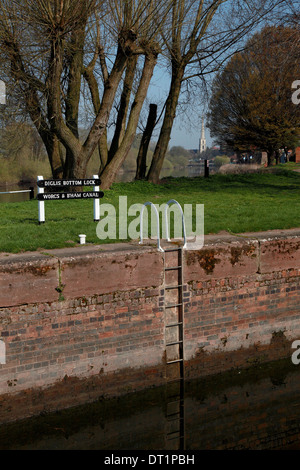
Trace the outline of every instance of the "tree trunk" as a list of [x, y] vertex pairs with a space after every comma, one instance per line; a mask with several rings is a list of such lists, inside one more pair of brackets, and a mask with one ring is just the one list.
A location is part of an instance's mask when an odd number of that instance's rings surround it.
[[169, 143], [174, 120], [176, 115], [176, 110], [178, 103], [184, 71], [184, 67], [178, 67], [174, 64], [172, 64], [172, 76], [170, 89], [166, 104], [165, 114], [158, 141], [155, 149], [150, 168], [147, 176], [147, 180], [154, 183], [158, 184], [160, 174]]
[[111, 185], [114, 181], [117, 173], [126, 158], [134, 140], [140, 114], [149, 86], [157, 60], [157, 54], [146, 55], [142, 75], [134, 101], [132, 105], [127, 127], [125, 133], [124, 137], [119, 147], [112, 160], [108, 164], [100, 176], [102, 182], [101, 187], [104, 189], [109, 189]]
[[99, 142], [101, 135], [105, 132], [110, 112], [112, 107], [116, 92], [126, 65], [127, 59], [131, 52], [131, 48], [134, 44], [135, 38], [129, 37], [118, 49], [115, 62], [109, 77], [105, 84], [103, 96], [100, 108], [89, 134], [83, 146], [80, 141], [69, 128], [64, 121], [61, 106], [61, 95], [60, 80], [62, 72], [62, 44], [58, 41], [54, 40], [52, 44], [48, 80], [48, 108], [49, 118], [51, 125], [59, 139], [73, 158], [74, 164], [72, 177], [77, 178], [85, 178], [88, 163]]
[[52, 172], [52, 175], [54, 179], [59, 179], [63, 178], [64, 168], [63, 162], [61, 156], [60, 142], [59, 141], [55, 134], [52, 134], [49, 138], [47, 143], [45, 143], [46, 148]]
[[[93, 72], [94, 62], [92, 61], [90, 65], [85, 68], [84, 73], [84, 78], [86, 79], [90, 92], [95, 113], [96, 117], [100, 111], [101, 106], [101, 102], [99, 92], [98, 84]], [[99, 171], [99, 175], [105, 167], [107, 163], [108, 159], [107, 134], [106, 128], [105, 130], [99, 139], [98, 146], [99, 162], [100, 160]]]
[[28, 89], [26, 96], [26, 108], [43, 142], [47, 152], [48, 158], [52, 173], [53, 179], [59, 179], [63, 177], [64, 171], [64, 162], [61, 157], [60, 145], [61, 145], [55, 133], [51, 131], [41, 110], [39, 100], [36, 91], [32, 89]]
[[146, 179], [146, 174], [147, 164], [146, 166], [147, 158], [147, 154], [152, 135], [156, 120], [157, 114], [157, 104], [150, 104], [147, 124], [142, 137], [138, 154], [137, 159], [137, 167], [135, 179], [138, 180], [142, 180]]
[[134, 55], [129, 58], [127, 65], [122, 94], [121, 96], [119, 109], [117, 119], [114, 135], [111, 144], [108, 154], [108, 162], [112, 160], [121, 143], [125, 133], [126, 122], [132, 89], [137, 64], [138, 56]]
[[274, 151], [273, 149], [271, 150], [267, 150], [267, 165], [268, 167], [273, 165], [274, 159]]
[[87, 167], [89, 161], [98, 144], [101, 137], [105, 132], [110, 113], [112, 108], [116, 92], [124, 71], [128, 57], [132, 54], [130, 50], [134, 43], [135, 38], [128, 38], [125, 45], [119, 46], [118, 49], [115, 62], [109, 77], [105, 82], [104, 91], [100, 108], [89, 134], [79, 154], [75, 160], [76, 162], [76, 166], [74, 172], [74, 177], [82, 178], [87, 175], [83, 174]]
[[289, 149], [290, 148], [286, 147], [285, 146], [284, 151], [285, 149], [286, 159], [287, 164], [290, 160], [290, 156], [291, 158], [292, 152], [290, 155], [289, 150]]
[[55, 38], [51, 42], [51, 52], [49, 60], [49, 68], [47, 81], [48, 95], [47, 106], [48, 104], [48, 118], [50, 123], [50, 127], [65, 147], [68, 153], [74, 161], [74, 168], [76, 165], [76, 160], [80, 155], [82, 150], [82, 146], [79, 140], [68, 126], [64, 120], [61, 104], [61, 78], [63, 67], [63, 52], [64, 48], [62, 40]]
[[98, 151], [100, 163], [99, 168], [99, 174], [101, 173], [107, 164], [108, 160], [108, 155], [107, 136], [107, 130], [105, 129], [104, 133], [101, 135], [98, 144]]
[[[83, 15], [82, 20], [72, 32], [71, 38], [67, 48], [66, 49], [66, 61], [68, 69], [68, 87], [65, 102], [66, 107], [65, 114], [65, 121], [67, 126], [79, 142], [80, 142], [78, 121], [79, 115], [79, 108], [81, 89], [83, 63], [85, 34], [87, 17]], [[66, 152], [66, 157], [64, 177], [69, 178], [73, 177], [76, 164], [74, 151], [67, 147]]]

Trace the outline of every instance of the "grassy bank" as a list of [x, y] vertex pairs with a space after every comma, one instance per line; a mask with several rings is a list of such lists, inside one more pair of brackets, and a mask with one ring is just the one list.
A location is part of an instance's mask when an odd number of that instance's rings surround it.
[[[218, 232], [224, 230], [235, 233], [300, 227], [300, 173], [278, 168], [275, 172], [264, 171], [254, 174], [232, 175], [214, 175], [207, 179], [201, 178], [179, 178], [169, 179], [158, 186], [143, 182], [121, 183], [113, 185], [112, 189], [106, 192], [101, 204], [108, 203], [114, 205], [118, 216], [119, 196], [128, 196], [128, 207], [134, 203], [142, 203], [149, 201], [159, 205], [165, 203], [170, 199], [175, 199], [181, 204], [204, 204], [205, 216], [205, 234]], [[112, 242], [112, 240], [99, 240], [96, 234], [96, 224], [93, 220], [93, 200], [46, 201], [46, 224], [38, 226], [38, 202], [34, 200], [29, 202], [0, 204], [0, 252], [15, 252], [50, 249], [77, 245], [79, 233], [86, 233], [88, 243], [97, 243]]]

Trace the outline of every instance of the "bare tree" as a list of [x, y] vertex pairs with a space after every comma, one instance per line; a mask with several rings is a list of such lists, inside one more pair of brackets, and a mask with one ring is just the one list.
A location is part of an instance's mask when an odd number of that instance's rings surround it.
[[70, 40], [70, 32], [75, 29], [82, 30], [84, 20], [93, 6], [93, 2], [76, 2], [72, 1], [60, 2], [56, 1], [52, 2], [38, 2], [23, 1], [19, 2], [3, 0], [0, 4], [0, 32], [2, 67], [10, 85], [14, 84], [15, 89], [24, 102], [25, 109], [31, 118], [45, 144], [54, 176], [59, 178], [63, 173], [63, 169], [60, 151], [59, 138], [54, 126], [54, 117], [47, 103], [51, 101], [51, 92], [56, 88], [56, 96], [60, 100], [61, 82], [51, 83], [51, 74], [56, 62], [52, 60], [55, 54], [57, 59], [62, 48], [67, 49], [72, 40]]
[[[160, 41], [160, 32], [168, 13], [169, 5], [168, 1], [163, 4], [157, 0], [140, 0], [135, 3], [136, 7], [136, 11], [131, 11], [131, 18], [139, 32], [139, 36], [136, 49], [128, 59], [118, 106], [113, 138], [109, 150], [106, 131], [100, 138], [99, 143], [99, 151], [101, 162], [101, 169], [100, 174], [103, 188], [109, 187], [114, 180], [119, 169], [125, 160], [132, 145], [136, 132], [142, 107], [146, 98], [149, 86], [157, 60], [161, 50]], [[96, 91], [96, 82], [94, 73], [89, 66], [89, 75], [85, 74], [93, 97], [93, 101], [95, 112], [100, 101]], [[106, 58], [102, 55], [101, 66], [103, 77], [107, 74]], [[145, 57], [140, 71], [139, 65], [141, 56]]]
[[[147, 84], [155, 63], [158, 50], [153, 38], [155, 33], [154, 20], [159, 17], [163, 8], [157, 0], [102, 0], [21, 0], [0, 0], [0, 38], [2, 65], [2, 75], [14, 83], [15, 89], [24, 100], [25, 107], [45, 144], [54, 176], [85, 177], [88, 163], [97, 146], [103, 142], [110, 113], [125, 70], [130, 71], [136, 56], [143, 54], [145, 58], [142, 80], [137, 90], [136, 101], [144, 99]], [[85, 139], [81, 141], [79, 133], [79, 118], [82, 94], [82, 76], [87, 80], [94, 106], [95, 116]], [[102, 177], [112, 181], [119, 165], [125, 157], [120, 155], [120, 145], [116, 162], [112, 157], [102, 162], [107, 171]], [[128, 119], [131, 135], [137, 122], [140, 102], [131, 107], [132, 117]], [[104, 49], [104, 37], [110, 35], [109, 49]], [[96, 64], [100, 64], [101, 80], [95, 74]], [[127, 138], [122, 146], [125, 153], [131, 141]], [[65, 148], [65, 160], [62, 159], [61, 146]], [[95, 41], [89, 39], [96, 35]], [[104, 159], [109, 156], [102, 153]]]
[[169, 93], [166, 101], [164, 118], [149, 172], [147, 176], [148, 180], [157, 184], [169, 142], [183, 83], [191, 78], [203, 76], [215, 72], [228, 57], [241, 47], [241, 41], [246, 36], [283, 1], [279, 0], [257, 0], [250, 2], [242, 2], [231, 0], [173, 0], [169, 24], [169, 28], [164, 35], [165, 44], [168, 51], [171, 68], [171, 77]]

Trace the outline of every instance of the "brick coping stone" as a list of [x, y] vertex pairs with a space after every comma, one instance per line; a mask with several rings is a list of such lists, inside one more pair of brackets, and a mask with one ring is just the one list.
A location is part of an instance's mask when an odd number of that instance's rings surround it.
[[[138, 241], [134, 241], [125, 243], [114, 243], [94, 245], [93, 244], [79, 245], [76, 247], [70, 247], [55, 249], [42, 249], [38, 251], [18, 253], [0, 253], [0, 264], [15, 262], [26, 262], [30, 258], [34, 261], [41, 259], [48, 259], [50, 255], [54, 258], [74, 257], [83, 255], [102, 254], [108, 254], [113, 252], [122, 253], [130, 253], [140, 251], [147, 252], [156, 250], [157, 245], [155, 240], [145, 240], [141, 246]], [[247, 240], [269, 241], [279, 239], [297, 238], [300, 237], [300, 228], [292, 228], [283, 230], [279, 229], [275, 230], [256, 232], [248, 232], [237, 234], [232, 234], [226, 231], [222, 231], [216, 234], [209, 234], [204, 236], [204, 246], [220, 244], [224, 243], [241, 242]], [[192, 249], [200, 249], [196, 238], [187, 243], [187, 250]], [[162, 241], [161, 245], [165, 248], [166, 244]]]

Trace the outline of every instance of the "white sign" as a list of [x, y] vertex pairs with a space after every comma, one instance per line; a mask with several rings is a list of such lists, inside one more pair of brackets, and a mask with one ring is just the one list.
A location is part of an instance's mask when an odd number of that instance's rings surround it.
[[38, 176], [37, 179], [38, 193], [37, 197], [38, 201], [38, 216], [39, 224], [45, 223], [45, 200], [66, 199], [94, 199], [94, 221], [100, 221], [100, 200], [104, 195], [104, 193], [100, 191], [99, 185], [101, 182], [97, 175], [94, 175], [92, 179], [68, 180], [53, 180], [54, 186], [88, 186], [92, 184], [94, 185], [93, 192], [77, 193], [45, 194], [45, 188], [51, 187], [50, 180], [44, 180], [43, 176]]

